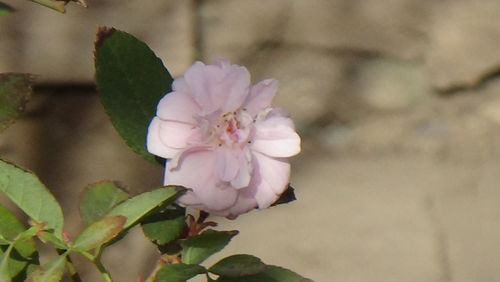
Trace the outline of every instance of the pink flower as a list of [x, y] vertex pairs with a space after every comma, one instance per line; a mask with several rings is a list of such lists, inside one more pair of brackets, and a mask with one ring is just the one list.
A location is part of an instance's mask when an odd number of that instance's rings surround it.
[[283, 109], [271, 108], [271, 102], [277, 91], [278, 83], [274, 78], [265, 80], [251, 86], [249, 71], [244, 67], [230, 64], [227, 59], [218, 59], [213, 66], [197, 62], [187, 70], [184, 76], [173, 80], [173, 91], [162, 98], [157, 107], [157, 115], [150, 124], [147, 140], [148, 151], [156, 155], [168, 159], [164, 184], [181, 185], [191, 189], [177, 201], [182, 205], [192, 206], [212, 214], [234, 218], [257, 207], [261, 209], [269, 207], [284, 191], [288, 186], [290, 173], [290, 165], [286, 158], [298, 154], [300, 150], [300, 138], [295, 131], [293, 122]]

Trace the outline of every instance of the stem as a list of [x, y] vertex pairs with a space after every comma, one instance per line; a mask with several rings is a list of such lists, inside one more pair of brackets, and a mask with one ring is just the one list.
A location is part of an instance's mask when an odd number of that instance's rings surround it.
[[3, 254], [2, 259], [0, 262], [0, 279], [10, 281], [9, 278], [9, 267], [8, 265], [10, 256], [12, 251], [17, 243], [20, 241], [26, 240], [32, 237], [40, 230], [38, 226], [33, 226], [28, 229], [17, 235], [13, 241], [11, 241], [7, 249]]
[[159, 271], [165, 264], [165, 262], [160, 258], [157, 262], [155, 266], [155, 267], [151, 273], [144, 282], [154, 282], [156, 278], [156, 276]]
[[95, 265], [106, 282], [112, 282], [112, 279], [109, 273], [105, 268], [103, 264], [98, 260], [97, 259], [93, 261], [94, 265]]
[[81, 278], [76, 270], [76, 269], [73, 264], [71, 259], [68, 254], [67, 259], [67, 268], [73, 282], [82, 282]]
[[[9, 278], [8, 267], [8, 263], [10, 256], [11, 253], [14, 247], [14, 245], [16, 241], [14, 240], [8, 247], [6, 251], [4, 252], [2, 261], [0, 263], [0, 279], [7, 279]], [[7, 275], [7, 277], [3, 277], [6, 275]]]
[[101, 252], [100, 251], [97, 255], [93, 255], [89, 253], [84, 251], [80, 251], [79, 253], [86, 257], [89, 260], [95, 265], [99, 272], [106, 282], [112, 282], [112, 279], [109, 273], [101, 262], [100, 260], [101, 256]]
[[158, 260], [155, 266], [155, 267], [151, 273], [145, 281], [146, 282], [152, 282], [156, 281], [156, 277], [158, 272], [160, 271], [163, 266], [173, 264], [181, 263], [181, 259], [179, 254], [173, 255], [171, 255], [163, 254]]
[[93, 262], [95, 260], [95, 256], [94, 256], [91, 254], [87, 252], [81, 251], [83, 252], [78, 252], [87, 258], [89, 260]]
[[[72, 281], [77, 282], [82, 282], [81, 278], [76, 270], [76, 269], [69, 255], [69, 253], [66, 257], [66, 266], [71, 277]], [[57, 249], [57, 253], [60, 255], [64, 254], [67, 251], [65, 250]]]

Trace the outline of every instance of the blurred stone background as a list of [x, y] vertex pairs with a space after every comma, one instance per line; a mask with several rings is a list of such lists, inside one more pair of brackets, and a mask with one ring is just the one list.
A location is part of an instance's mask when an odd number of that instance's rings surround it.
[[[299, 200], [289, 205], [244, 215], [235, 221], [223, 221], [221, 228], [238, 229], [242, 232], [225, 251], [212, 260], [234, 253], [247, 253], [259, 256], [267, 263], [284, 266], [316, 281], [363, 282], [367, 281], [394, 282], [481, 282], [500, 281], [500, 96], [500, 0], [182, 0], [144, 1], [93, 0], [88, 9], [69, 4], [67, 15], [62, 15], [26, 1], [4, 1], [18, 8], [17, 13], [0, 18], [0, 72], [32, 72], [39, 75], [34, 97], [25, 116], [0, 136], [0, 155], [35, 171], [63, 203], [68, 231], [75, 235], [81, 228], [77, 208], [80, 192], [85, 185], [105, 179], [120, 180], [135, 194], [161, 184], [162, 172], [131, 153], [112, 128], [100, 105], [94, 89], [92, 48], [97, 25], [113, 26], [131, 33], [148, 43], [176, 77], [198, 57], [209, 63], [216, 56], [229, 57], [232, 61], [248, 66], [255, 82], [268, 77], [280, 79], [281, 87], [275, 103], [290, 109], [303, 140], [303, 154], [294, 158], [292, 184], [296, 187]], [[136, 230], [130, 238], [107, 251], [105, 258], [116, 281], [134, 281], [135, 277], [150, 272], [155, 260], [155, 250]], [[86, 281], [100, 281], [90, 269], [85, 275]], [[75, 258], [84, 268], [86, 262]]]

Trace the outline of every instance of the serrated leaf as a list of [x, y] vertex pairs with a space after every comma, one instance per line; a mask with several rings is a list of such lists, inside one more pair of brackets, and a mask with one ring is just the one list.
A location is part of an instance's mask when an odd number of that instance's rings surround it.
[[85, 188], [80, 204], [80, 210], [82, 218], [86, 225], [98, 220], [105, 216], [110, 210], [120, 203], [128, 199], [129, 195], [121, 189], [116, 182], [108, 181], [104, 181], [94, 184], [92, 184]]
[[176, 200], [186, 189], [180, 186], [171, 186], [168, 186], [157, 189], [150, 192], [146, 192], [138, 195], [118, 205], [109, 212], [106, 216], [120, 215], [125, 216], [127, 220], [124, 226], [124, 230], [135, 224], [146, 215], [154, 209], [161, 205], [166, 205]]
[[35, 221], [40, 223], [47, 222], [47, 229], [53, 229], [56, 237], [60, 238], [63, 225], [63, 216], [61, 208], [59, 204], [54, 197], [35, 175], [12, 164], [0, 160], [0, 191], [3, 191], [10, 199], [13, 202]]
[[2, 2], [0, 2], [0, 16], [7, 15], [15, 11], [15, 9], [8, 5]]
[[294, 191], [295, 189], [290, 185], [288, 185], [288, 187], [280, 196], [271, 206], [275, 206], [288, 203], [296, 200], [295, 192]]
[[242, 254], [238, 254], [224, 258], [208, 269], [210, 272], [221, 276], [234, 277], [253, 275], [260, 273], [266, 270], [266, 265], [258, 258], [254, 256], [250, 255]]
[[154, 213], [149, 216], [142, 221], [141, 225], [144, 233], [148, 238], [154, 242], [159, 245], [163, 245], [177, 238], [184, 233], [187, 227], [185, 219], [185, 209], [178, 206], [166, 209]]
[[147, 160], [156, 164], [155, 157], [146, 151], [146, 139], [148, 127], [155, 114], [158, 102], [165, 94], [171, 91], [172, 78], [162, 62], [146, 44], [128, 33], [105, 27], [100, 27], [97, 36], [95, 47], [95, 62], [97, 87], [103, 105], [111, 119], [114, 126], [130, 148]]
[[26, 281], [27, 282], [57, 282], [61, 281], [65, 269], [65, 265], [67, 253], [65, 253], [55, 258], [46, 264], [40, 267], [38, 270], [34, 271]]
[[219, 277], [216, 281], [223, 282], [313, 282], [312, 280], [305, 278], [290, 270], [280, 267], [276, 266], [268, 265], [266, 270], [264, 272], [254, 275], [245, 276], [237, 277], [231, 277], [223, 276]]
[[92, 224], [85, 229], [76, 239], [72, 249], [80, 251], [85, 251], [93, 249], [98, 247], [106, 243], [111, 240], [120, 233], [123, 229], [124, 225], [126, 221], [126, 217], [122, 216], [110, 216], [102, 219]]
[[0, 76], [0, 131], [2, 131], [8, 127], [23, 111], [28, 100], [32, 93], [32, 86], [34, 79], [33, 75], [16, 73], [2, 73]]
[[235, 230], [231, 231], [223, 231], [207, 230], [202, 233], [198, 235], [193, 236], [181, 242], [182, 248], [182, 262], [189, 264], [198, 264], [202, 262], [209, 257], [215, 253], [223, 249], [237, 233], [239, 232]]
[[200, 265], [194, 264], [186, 264], [180, 263], [178, 264], [170, 264], [163, 267], [160, 270], [157, 274], [156, 281], [159, 282], [170, 282], [185, 281], [197, 275], [206, 273], [206, 269]]

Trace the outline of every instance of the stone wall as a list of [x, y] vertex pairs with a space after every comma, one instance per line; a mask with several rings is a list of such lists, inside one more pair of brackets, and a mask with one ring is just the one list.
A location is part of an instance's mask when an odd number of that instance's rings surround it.
[[[37, 90], [25, 116], [0, 137], [0, 156], [13, 160], [35, 171], [64, 204], [68, 229], [74, 231], [81, 228], [76, 209], [79, 192], [86, 184], [105, 179], [121, 180], [135, 194], [161, 183], [161, 172], [130, 152], [117, 135], [103, 112], [93, 88], [93, 43], [97, 26], [112, 26], [131, 33], [148, 43], [176, 77], [198, 58], [208, 62], [220, 55], [249, 67], [255, 81], [270, 77], [277, 78], [282, 85], [275, 103], [290, 109], [303, 139], [303, 153], [293, 160], [293, 182], [300, 200], [287, 206], [244, 215], [236, 221], [223, 223], [223, 227], [241, 229], [242, 233], [224, 254], [239, 252], [260, 255], [266, 262], [288, 267], [317, 281], [384, 281], [488, 282], [500, 279], [500, 242], [499, 175], [500, 81], [497, 77], [500, 60], [500, 2], [496, 0], [183, 0], [146, 1], [142, 0], [93, 0], [88, 9], [69, 4], [67, 15], [62, 15], [31, 3], [11, 0], [5, 1], [18, 8], [16, 13], [0, 19], [0, 72], [15, 71], [39, 74]], [[127, 251], [114, 250], [105, 258], [114, 264], [117, 281], [132, 281], [137, 273], [146, 273], [152, 266], [155, 251], [138, 233], [122, 244]], [[128, 252], [140, 263], [119, 271]], [[96, 281], [93, 272], [88, 272], [88, 281]]]

